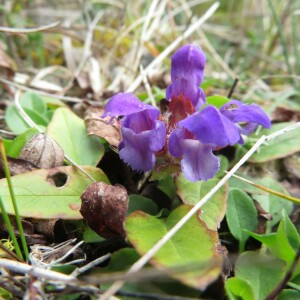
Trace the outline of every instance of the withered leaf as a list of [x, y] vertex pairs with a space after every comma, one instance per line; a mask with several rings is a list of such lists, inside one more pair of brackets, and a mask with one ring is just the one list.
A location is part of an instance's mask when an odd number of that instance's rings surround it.
[[[36, 166], [30, 162], [26, 161], [22, 159], [19, 159], [7, 157], [8, 165], [10, 173], [11, 177], [12, 176], [28, 172], [38, 169], [37, 166]], [[0, 178], [4, 178], [5, 176], [3, 165], [3, 162], [0, 158]]]
[[95, 135], [103, 138], [107, 140], [110, 145], [114, 146], [118, 146], [121, 140], [120, 124], [115, 120], [112, 121], [112, 123], [108, 123], [108, 122], [110, 118], [108, 117], [103, 119], [99, 117], [103, 114], [104, 111], [103, 108], [95, 107], [91, 106], [86, 110], [84, 119], [87, 129], [88, 134], [91, 135]]
[[38, 133], [29, 140], [27, 142], [19, 154], [19, 158], [23, 159], [32, 163], [38, 167], [44, 169], [49, 169], [63, 165], [64, 158], [64, 154], [62, 148], [49, 136], [43, 133]]
[[82, 203], [80, 212], [91, 228], [100, 235], [105, 238], [109, 238], [117, 236], [125, 236], [124, 225], [126, 214], [128, 207], [128, 195], [126, 189], [120, 185], [114, 186], [101, 182], [97, 182], [90, 185], [81, 196]]

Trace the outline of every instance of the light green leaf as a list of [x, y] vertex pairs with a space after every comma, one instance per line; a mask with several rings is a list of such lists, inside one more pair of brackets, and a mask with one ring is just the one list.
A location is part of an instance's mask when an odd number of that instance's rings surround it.
[[70, 157], [73, 161], [80, 165], [89, 165], [96, 166], [102, 157], [104, 153], [104, 148], [100, 141], [100, 139], [94, 136], [88, 136], [85, 126], [84, 121], [73, 113], [70, 109], [66, 108], [58, 108], [55, 112], [46, 132], [62, 147], [66, 155]]
[[[158, 267], [179, 267], [183, 269], [177, 274], [172, 274], [172, 276], [186, 284], [196, 288], [203, 289], [218, 277], [221, 271], [221, 257], [217, 250], [218, 240], [217, 232], [207, 229], [204, 223], [195, 214], [160, 250], [156, 253], [150, 263]], [[187, 205], [183, 205], [174, 210], [166, 219], [160, 219], [139, 211], [132, 214], [126, 220], [125, 228], [128, 239], [133, 245], [140, 255], [144, 254], [163, 236], [189, 211], [191, 207]]]
[[135, 211], [140, 210], [149, 214], [153, 215], [157, 214], [158, 210], [158, 208], [154, 201], [153, 200], [143, 196], [139, 195], [132, 194], [129, 196], [129, 200], [127, 213], [128, 215]]
[[240, 243], [240, 250], [243, 251], [245, 243], [248, 238], [248, 234], [243, 230], [246, 229], [250, 231], [255, 229], [258, 223], [257, 211], [255, 207], [252, 199], [244, 192], [238, 189], [231, 189], [229, 192], [227, 207], [226, 218], [229, 229], [232, 234]]
[[[276, 233], [267, 234], [261, 235], [254, 233], [247, 233], [264, 244], [268, 247], [273, 255], [283, 260], [287, 263], [288, 269], [292, 265], [296, 256], [296, 252], [297, 252], [299, 248], [300, 238], [298, 233], [294, 225], [290, 220], [285, 211], [283, 211], [283, 217], [279, 225]], [[293, 274], [293, 278], [300, 274], [300, 267], [299, 264]]]
[[243, 252], [239, 257], [236, 263], [235, 268], [235, 277], [248, 282], [248, 284], [252, 287], [254, 294], [254, 300], [258, 300], [263, 299], [274, 289], [283, 278], [285, 273], [285, 263], [282, 261], [274, 258], [270, 256], [260, 254], [256, 252]]
[[42, 115], [46, 113], [47, 107], [47, 106], [42, 97], [39, 95], [35, 93], [29, 92], [27, 92], [23, 94], [20, 100], [20, 103], [23, 108], [27, 108], [38, 113]]
[[253, 300], [254, 298], [254, 292], [250, 284], [246, 281], [242, 279], [234, 277], [227, 279], [225, 286], [225, 289], [229, 300]]
[[[11, 178], [14, 191], [17, 201], [20, 216], [25, 217], [43, 219], [54, 219], [58, 218], [65, 219], [81, 219], [82, 217], [79, 211], [81, 204], [80, 196], [84, 191], [92, 182], [85, 174], [70, 165], [69, 167], [59, 167], [52, 169], [42, 169], [14, 176]], [[4, 204], [8, 214], [14, 214], [6, 178], [0, 180], [0, 195]], [[95, 180], [109, 183], [106, 175], [99, 169], [87, 166], [83, 169], [92, 176]]]
[[278, 300], [299, 300], [300, 298], [300, 291], [296, 290], [288, 289], [284, 289], [280, 294], [277, 299]]
[[[195, 205], [201, 199], [220, 181], [217, 179], [211, 179], [205, 182], [205, 181], [192, 182], [186, 179], [182, 173], [176, 179], [175, 183], [177, 187], [177, 193], [185, 204]], [[217, 230], [221, 221], [222, 221], [224, 217], [226, 212], [226, 208], [227, 192], [228, 190], [227, 185], [225, 185], [217, 191], [211, 198], [201, 209], [201, 213], [200, 217], [206, 224], [209, 229], [213, 230]]]
[[12, 142], [9, 147], [9, 149], [6, 149], [8, 157], [17, 158], [20, 152], [28, 140], [36, 134], [38, 133], [38, 130], [34, 128], [30, 128], [23, 133], [16, 137]]
[[222, 96], [216, 95], [212, 96], [210, 96], [206, 97], [207, 104], [212, 105], [213, 105], [218, 108], [219, 108], [224, 105], [228, 102], [229, 102], [230, 99], [227, 98]]
[[[292, 154], [300, 151], [300, 141], [299, 137], [300, 133], [300, 127], [295, 129], [277, 137], [269, 141], [261, 146], [257, 152], [252, 155], [249, 161], [253, 162], [260, 163], [281, 158], [288, 156]], [[271, 129], [262, 129], [259, 134], [258, 138], [263, 135], [268, 135], [286, 127], [295, 123], [281, 123], [273, 125]]]

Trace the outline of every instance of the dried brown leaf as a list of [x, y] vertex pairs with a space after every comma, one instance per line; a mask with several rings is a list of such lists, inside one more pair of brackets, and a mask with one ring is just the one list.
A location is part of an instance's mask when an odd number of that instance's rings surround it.
[[128, 207], [128, 195], [126, 189], [120, 185], [114, 186], [101, 182], [97, 182], [90, 185], [81, 196], [82, 204], [80, 212], [91, 228], [97, 233], [105, 238], [109, 238], [117, 236], [125, 236], [124, 225], [126, 214]]
[[64, 154], [62, 149], [51, 137], [47, 135], [42, 133], [38, 133], [31, 138], [25, 145], [19, 154], [19, 158], [23, 159], [32, 163], [40, 168], [46, 169], [50, 169], [56, 167], [62, 166], [64, 159]]
[[[26, 161], [22, 159], [19, 159], [7, 157], [10, 174], [12, 176], [28, 172], [38, 169], [33, 163]], [[4, 178], [5, 176], [2, 159], [1, 161], [0, 159], [0, 178]]]
[[118, 146], [121, 140], [120, 124], [115, 120], [111, 121], [113, 122], [108, 124], [109, 118], [103, 118], [105, 119], [100, 118], [104, 111], [103, 108], [96, 107], [90, 106], [87, 110], [85, 114], [85, 118], [84, 118], [87, 129], [89, 135], [95, 135], [103, 138], [107, 140], [110, 145], [114, 146]]

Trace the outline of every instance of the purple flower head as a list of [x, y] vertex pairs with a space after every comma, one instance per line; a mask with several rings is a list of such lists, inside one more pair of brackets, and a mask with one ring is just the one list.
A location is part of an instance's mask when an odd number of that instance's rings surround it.
[[132, 94], [128, 93], [119, 93], [111, 98], [105, 107], [105, 111], [102, 117], [110, 116], [113, 117], [124, 116], [121, 120], [122, 128], [122, 140], [118, 147], [120, 152], [120, 157], [135, 170], [148, 171], [154, 167], [155, 163], [155, 152], [159, 151], [165, 146], [166, 130], [164, 123], [158, 120], [158, 117], [160, 113], [158, 109], [142, 102]]
[[199, 87], [203, 79], [203, 75], [206, 59], [205, 55], [201, 49], [201, 48], [193, 44], [182, 46], [178, 51], [176, 51], [172, 58], [171, 67], [171, 79], [172, 83], [168, 87], [166, 91], [166, 96], [167, 100], [171, 100], [175, 101], [176, 97], [183, 96], [186, 101], [191, 101], [195, 109], [199, 109], [205, 101], [205, 96], [203, 90]]

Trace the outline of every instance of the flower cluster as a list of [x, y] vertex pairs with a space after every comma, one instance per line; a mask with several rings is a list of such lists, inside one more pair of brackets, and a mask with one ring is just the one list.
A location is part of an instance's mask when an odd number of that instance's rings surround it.
[[260, 125], [267, 128], [271, 126], [270, 119], [258, 105], [254, 104], [248, 105], [236, 100], [231, 100], [218, 109], [212, 105], [207, 105], [204, 92], [200, 87], [203, 77], [206, 58], [201, 48], [194, 44], [182, 46], [172, 57], [171, 70], [171, 82], [166, 91], [166, 98], [168, 102], [168, 113], [161, 114], [157, 108], [142, 102], [131, 93], [119, 93], [112, 97], [106, 105], [103, 117], [120, 117], [122, 136], [122, 140], [118, 147], [121, 158], [135, 170], [148, 171], [155, 167], [156, 154], [170, 156], [181, 159], [181, 168], [186, 178], [192, 181], [205, 180], [212, 178], [219, 168], [219, 158], [213, 154], [214, 150], [238, 143], [243, 144], [243, 135], [249, 135]]

